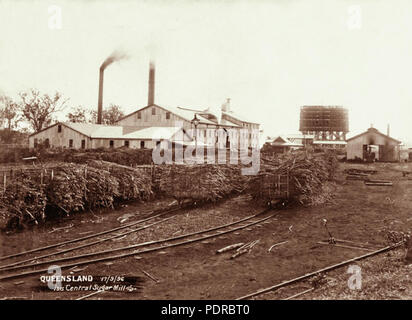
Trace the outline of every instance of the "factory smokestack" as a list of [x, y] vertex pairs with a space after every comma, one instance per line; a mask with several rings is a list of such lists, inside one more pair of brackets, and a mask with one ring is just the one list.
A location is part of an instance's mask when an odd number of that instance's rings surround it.
[[155, 65], [153, 61], [150, 62], [149, 77], [149, 82], [148, 101], [148, 105], [152, 105], [154, 104], [155, 86]]
[[390, 125], [388, 122], [387, 127], [387, 136], [390, 136]]
[[119, 51], [115, 51], [108, 57], [107, 57], [100, 67], [99, 74], [99, 84], [98, 103], [97, 124], [102, 124], [103, 101], [103, 90], [104, 74], [104, 70], [111, 64], [116, 61], [117, 61], [128, 58], [126, 54], [118, 52]]
[[103, 94], [103, 87], [104, 73], [104, 69], [100, 68], [99, 77], [99, 87], [98, 104], [97, 123], [97, 124], [101, 124], [102, 122], [102, 112]]

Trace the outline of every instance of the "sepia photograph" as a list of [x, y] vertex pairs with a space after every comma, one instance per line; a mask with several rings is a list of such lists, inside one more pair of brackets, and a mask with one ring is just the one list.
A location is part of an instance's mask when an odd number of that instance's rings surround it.
[[412, 300], [412, 95], [410, 76], [412, 72], [412, 2], [405, 0], [261, 0], [151, 0], [20, 0], [0, 0], [0, 300], [132, 301], [142, 307], [156, 301], [150, 311], [152, 318], [211, 319], [223, 318], [258, 319], [261, 311], [283, 300], [351, 300]]

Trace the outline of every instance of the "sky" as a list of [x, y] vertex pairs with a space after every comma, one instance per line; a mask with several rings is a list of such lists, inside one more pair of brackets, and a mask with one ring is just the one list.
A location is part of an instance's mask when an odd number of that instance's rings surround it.
[[261, 124], [265, 136], [299, 132], [299, 108], [304, 105], [337, 105], [346, 107], [349, 112], [349, 136], [362, 132], [372, 125], [385, 134], [389, 123], [391, 136], [412, 144], [412, 94], [410, 78], [412, 74], [412, 2], [408, 0], [381, 1], [377, 0], [348, 1], [344, 0], [291, 0], [251, 1], [233, 0], [213, 1], [209, 0], [93, 1], [8, 1], [0, 0], [0, 93], [16, 98], [19, 92], [32, 88], [48, 93], [59, 91], [69, 100], [69, 107], [81, 105], [89, 109], [97, 109], [99, 66], [114, 51], [125, 52], [129, 58], [114, 63], [105, 70], [104, 107], [112, 103], [120, 105], [127, 114], [145, 106], [147, 102], [149, 60], [156, 62], [156, 90], [155, 103], [162, 106], [203, 108], [219, 106], [229, 97], [233, 110]]

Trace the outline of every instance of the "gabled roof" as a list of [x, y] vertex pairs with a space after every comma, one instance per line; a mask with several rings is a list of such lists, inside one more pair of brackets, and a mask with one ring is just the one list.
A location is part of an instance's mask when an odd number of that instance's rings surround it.
[[[123, 139], [153, 139], [155, 140], [170, 139], [182, 129], [181, 127], [150, 127], [142, 129], [123, 135]], [[191, 138], [190, 136], [186, 134], [189, 138]]]
[[399, 144], [402, 142], [400, 141], [382, 133], [375, 128], [370, 127], [367, 131], [354, 136], [346, 140], [348, 142], [361, 136], [370, 133], [374, 133], [382, 136], [393, 141], [397, 142]]
[[[169, 107], [160, 106], [156, 104], [148, 105], [141, 108], [123, 117], [118, 121], [120, 121], [147, 108], [154, 106], [162, 109], [166, 111], [171, 112], [183, 119], [190, 122], [195, 117], [195, 113], [202, 124], [216, 125], [220, 124], [237, 127], [241, 127], [230, 120], [225, 119], [225, 123], [221, 122], [224, 120], [222, 120], [218, 123], [216, 115], [208, 109], [203, 110], [197, 109], [179, 107], [175, 107], [167, 106]], [[245, 119], [246, 118], [231, 111], [227, 112], [222, 111], [222, 113], [234, 118], [240, 121], [249, 123], [258, 124]], [[205, 116], [209, 114], [209, 115], [213, 116], [209, 119]]]
[[61, 122], [57, 122], [37, 132], [30, 134], [29, 137], [33, 136], [39, 133], [49, 129], [58, 125], [62, 125], [71, 129], [79, 133], [88, 137], [90, 137], [92, 131], [96, 129], [97, 128], [93, 126], [101, 126], [101, 125], [85, 123], [79, 123]]
[[245, 117], [244, 116], [239, 114], [232, 111], [226, 112], [228, 111], [222, 111], [222, 114], [232, 117], [240, 121], [254, 124], [258, 124], [260, 123], [253, 122], [249, 120]]
[[[60, 122], [41, 130], [43, 131], [59, 124], [67, 127], [92, 139], [124, 139], [128, 140], [139, 139], [156, 139], [154, 140], [171, 139], [179, 130], [183, 129], [180, 127], [160, 127], [138, 128], [134, 130], [130, 127], [116, 126], [112, 126], [99, 124], [81, 123]], [[193, 139], [186, 133], [185, 133], [188, 138]], [[38, 134], [36, 133], [31, 135]]]
[[272, 138], [270, 144], [276, 146], [285, 146], [298, 147], [303, 146], [303, 145], [299, 143], [295, 143], [288, 140], [286, 137], [282, 136], [278, 136], [273, 139]]
[[91, 138], [121, 138], [123, 135], [123, 127], [119, 126], [112, 126], [100, 124], [81, 123], [77, 123], [65, 122], [63, 124], [87, 136]]
[[[152, 105], [148, 105], [137, 110], [125, 116], [118, 120], [119, 121], [120, 121], [133, 115], [147, 108], [152, 107], [154, 106], [162, 109], [168, 112], [170, 112], [176, 115], [182, 119], [190, 122], [193, 119], [196, 112], [190, 110], [173, 107], [165, 107], [154, 104]], [[201, 124], [217, 125], [216, 124], [218, 123], [208, 120], [209, 119], [203, 117], [198, 114], [198, 120], [199, 118]], [[199, 113], [203, 113], [203, 111], [199, 111]]]

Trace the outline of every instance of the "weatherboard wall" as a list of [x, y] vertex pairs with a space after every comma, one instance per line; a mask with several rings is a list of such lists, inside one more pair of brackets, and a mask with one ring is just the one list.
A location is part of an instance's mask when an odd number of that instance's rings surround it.
[[34, 149], [35, 145], [35, 139], [37, 139], [37, 143], [44, 143], [48, 138], [50, 147], [65, 147], [69, 148], [71, 139], [73, 142], [73, 148], [78, 149], [82, 148], [82, 140], [86, 141], [85, 142], [85, 148], [90, 148], [91, 144], [90, 138], [83, 134], [64, 125], [60, 125], [61, 130], [59, 131], [59, 124], [56, 124], [41, 131], [29, 137], [29, 147]]
[[348, 139], [346, 147], [348, 160], [355, 160], [356, 158], [363, 159], [363, 145], [379, 145], [382, 149], [382, 153], [378, 156], [379, 160], [384, 161], [399, 161], [399, 144], [397, 141], [377, 132], [370, 130], [352, 139]]

